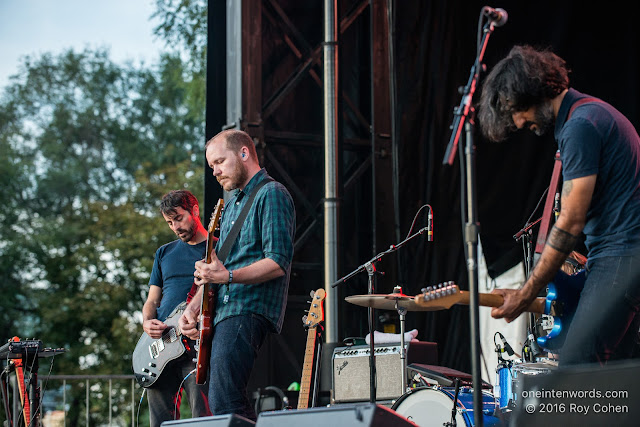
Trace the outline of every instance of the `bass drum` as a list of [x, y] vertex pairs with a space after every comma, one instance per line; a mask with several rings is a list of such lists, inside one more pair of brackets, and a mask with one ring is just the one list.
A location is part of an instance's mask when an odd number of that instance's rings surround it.
[[[450, 422], [452, 413], [455, 388], [443, 387], [418, 387], [404, 394], [393, 404], [392, 409], [421, 427], [442, 427], [444, 423]], [[473, 393], [470, 388], [462, 387], [458, 395], [456, 421], [456, 426], [474, 426]], [[483, 390], [483, 426], [498, 426], [502, 425], [499, 419], [493, 416], [496, 405], [492, 394]]]

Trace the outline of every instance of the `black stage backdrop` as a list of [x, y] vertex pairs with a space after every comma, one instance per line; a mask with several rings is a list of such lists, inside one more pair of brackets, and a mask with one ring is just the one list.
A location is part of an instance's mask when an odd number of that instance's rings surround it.
[[[391, 273], [379, 279], [377, 293], [388, 293], [399, 283], [406, 294], [415, 295], [425, 286], [451, 280], [468, 290], [467, 274], [462, 233], [460, 158], [451, 166], [441, 164], [449, 139], [454, 107], [460, 103], [458, 88], [467, 82], [476, 52], [478, 18], [484, 2], [455, 0], [419, 1], [395, 1], [394, 42], [397, 104], [394, 112], [397, 126], [396, 139], [399, 167], [399, 231], [404, 238], [418, 209], [427, 202], [434, 210], [434, 242], [420, 238], [378, 264], [380, 269]], [[488, 70], [517, 43], [551, 48], [568, 62], [572, 87], [612, 103], [637, 126], [640, 119], [640, 97], [638, 85], [640, 51], [636, 19], [625, 6], [590, 7], [587, 3], [576, 1], [502, 2], [489, 5], [507, 10], [509, 21], [491, 35], [484, 60]], [[529, 217], [538, 218], [542, 212], [532, 212], [549, 183], [556, 146], [552, 136], [542, 138], [521, 131], [502, 144], [491, 144], [476, 136], [477, 166], [477, 200], [481, 239], [490, 274], [496, 276], [523, 260], [522, 244], [512, 238]], [[449, 310], [429, 313], [408, 313], [407, 330], [418, 328], [420, 340], [438, 342], [441, 365], [470, 372], [468, 307], [456, 306]], [[370, 217], [371, 183], [344, 192], [341, 207], [341, 274], [346, 274], [370, 258], [371, 224]], [[340, 78], [342, 89], [365, 111], [369, 111], [369, 40], [367, 19], [340, 38]], [[270, 130], [305, 132], [322, 136], [322, 90], [312, 82], [301, 85], [276, 114], [265, 121], [265, 135]], [[271, 144], [281, 162], [306, 194], [322, 197], [322, 151], [314, 148], [294, 149]], [[318, 228], [306, 246], [295, 256], [290, 295], [301, 295], [322, 285], [321, 272], [295, 268], [302, 256], [322, 264], [322, 227]], [[322, 41], [322, 2], [278, 1], [313, 47]], [[377, 245], [379, 251], [396, 242], [393, 232], [393, 201], [382, 191], [378, 198]], [[341, 302], [340, 338], [367, 334], [366, 310]], [[269, 21], [263, 18], [263, 97], [278, 70], [268, 59], [268, 54], [286, 49], [275, 32], [270, 40]], [[303, 358], [304, 338], [291, 296], [283, 334], [299, 363]], [[341, 296], [366, 293], [366, 274], [341, 287]], [[356, 136], [358, 130], [345, 121], [341, 126], [342, 140]], [[339, 1], [340, 17], [361, 1]], [[305, 207], [296, 199], [299, 224], [305, 221]], [[208, 137], [219, 127], [208, 112]], [[358, 154], [357, 150], [343, 155], [343, 166]], [[225, 51], [210, 40], [210, 54]], [[267, 169], [278, 179], [282, 179], [267, 161]], [[223, 97], [215, 95], [218, 108]], [[424, 214], [419, 226], [426, 224]], [[314, 68], [322, 76], [321, 67]]]

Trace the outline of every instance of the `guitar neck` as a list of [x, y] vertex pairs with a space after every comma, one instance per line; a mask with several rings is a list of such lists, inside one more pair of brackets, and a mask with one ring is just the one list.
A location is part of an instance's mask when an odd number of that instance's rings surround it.
[[[478, 293], [478, 303], [480, 306], [491, 307], [499, 307], [504, 303], [504, 299], [501, 295], [489, 293]], [[530, 304], [526, 311], [540, 314], [544, 314], [544, 311], [546, 300], [545, 298], [539, 297]], [[470, 298], [471, 294], [467, 291], [459, 291], [458, 296], [459, 300], [458, 303], [468, 305], [470, 304]]]
[[311, 390], [311, 383], [312, 379], [314, 355], [315, 351], [317, 335], [317, 327], [310, 327], [308, 330], [306, 348], [299, 394], [298, 405], [297, 409], [308, 409], [309, 401]]

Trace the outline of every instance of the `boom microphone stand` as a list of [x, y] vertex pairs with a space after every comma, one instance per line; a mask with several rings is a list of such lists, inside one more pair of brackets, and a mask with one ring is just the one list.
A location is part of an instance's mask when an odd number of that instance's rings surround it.
[[[423, 234], [427, 232], [432, 233], [432, 225], [429, 220], [429, 225], [421, 229], [417, 232], [396, 245], [391, 245], [388, 250], [380, 253], [365, 263], [360, 266], [355, 270], [333, 283], [331, 287], [335, 287], [345, 282], [357, 274], [363, 271], [367, 271], [368, 279], [368, 295], [374, 295], [374, 276], [377, 272], [375, 263], [381, 260], [384, 256], [396, 251], [402, 247], [408, 242], [419, 235]], [[368, 306], [368, 320], [370, 343], [369, 361], [370, 365], [370, 403], [376, 403], [376, 373], [374, 348], [374, 307]]]
[[507, 17], [506, 11], [485, 6], [481, 11], [481, 15], [486, 15], [488, 19], [482, 30], [482, 40], [478, 43], [476, 58], [471, 70], [469, 80], [463, 91], [463, 96], [459, 106], [455, 110], [450, 141], [442, 163], [452, 165], [463, 128], [466, 135], [466, 145], [465, 149], [466, 163], [460, 167], [462, 172], [466, 167], [466, 180], [461, 181], [463, 195], [466, 191], [467, 219], [464, 230], [464, 237], [466, 245], [467, 267], [470, 297], [470, 321], [471, 331], [470, 338], [473, 390], [473, 407], [478, 409], [474, 411], [474, 425], [483, 427], [483, 412], [479, 409], [483, 407], [482, 385], [480, 361], [479, 307], [478, 302], [478, 255], [477, 250], [479, 225], [477, 221], [476, 204], [475, 168], [474, 123], [472, 100], [478, 85], [482, 62], [489, 38], [496, 26], [500, 26], [506, 23]]

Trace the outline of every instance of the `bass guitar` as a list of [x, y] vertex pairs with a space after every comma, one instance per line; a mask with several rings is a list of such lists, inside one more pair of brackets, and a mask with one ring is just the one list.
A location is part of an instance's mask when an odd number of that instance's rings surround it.
[[133, 353], [132, 360], [133, 369], [135, 377], [139, 385], [146, 388], [152, 385], [159, 377], [168, 362], [181, 356], [186, 350], [185, 344], [178, 328], [178, 321], [186, 306], [186, 302], [183, 302], [174, 309], [164, 322], [168, 326], [163, 332], [162, 337], [157, 339], [151, 338], [148, 334], [144, 332], [138, 341]]
[[[211, 353], [211, 345], [213, 337], [213, 320], [215, 316], [215, 303], [217, 295], [216, 292], [217, 284], [206, 284], [202, 297], [199, 320], [199, 336], [197, 342], [196, 377], [196, 383], [200, 385], [206, 383]], [[224, 199], [219, 199], [212, 213], [208, 228], [208, 235], [205, 260], [206, 263], [211, 263], [211, 255], [215, 244], [214, 237], [214, 232], [218, 227], [221, 216], [224, 206]]]
[[[568, 329], [575, 312], [585, 278], [585, 270], [571, 276], [559, 270], [552, 282], [547, 285], [547, 297], [540, 297], [535, 299], [525, 311], [548, 315], [553, 317], [553, 326], [546, 336], [537, 338], [538, 344], [548, 351], [556, 352], [562, 347]], [[415, 304], [429, 310], [439, 310], [448, 309], [455, 304], [469, 305], [470, 301], [470, 293], [466, 291], [461, 291], [454, 282], [446, 282], [433, 287], [429, 287], [423, 290], [423, 293], [415, 296]], [[496, 307], [502, 306], [504, 300], [501, 295], [489, 293], [478, 293], [478, 302], [479, 306]]]
[[304, 326], [308, 329], [307, 334], [307, 340], [299, 394], [297, 409], [308, 409], [311, 392], [311, 385], [314, 369], [314, 363], [317, 359], [315, 353], [318, 334], [317, 328], [320, 322], [322, 322], [324, 317], [322, 303], [325, 298], [326, 294], [324, 289], [320, 288], [312, 294], [311, 306], [307, 315], [303, 317]]

